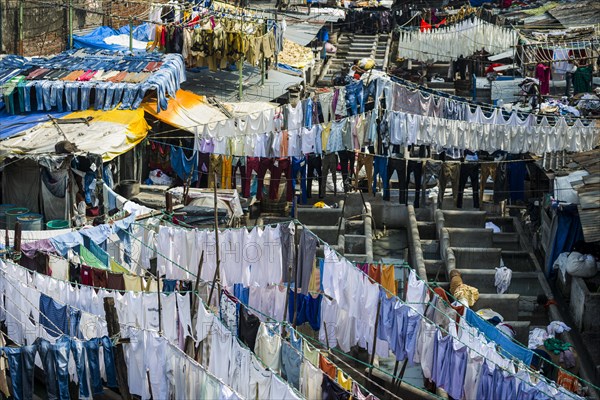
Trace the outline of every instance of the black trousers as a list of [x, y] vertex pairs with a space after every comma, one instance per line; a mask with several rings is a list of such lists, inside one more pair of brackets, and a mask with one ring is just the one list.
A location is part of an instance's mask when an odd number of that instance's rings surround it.
[[323, 195], [321, 182], [323, 178], [322, 175], [322, 160], [320, 155], [312, 154], [307, 156], [307, 169], [308, 167], [307, 176], [307, 197], [311, 199], [312, 185], [313, 179], [317, 179], [319, 186], [319, 198], [323, 198]]
[[473, 193], [473, 202], [474, 208], [480, 208], [479, 199], [479, 181], [480, 163], [462, 163], [460, 168], [458, 193], [457, 200], [457, 208], [462, 208], [463, 204], [463, 199], [465, 186], [468, 179], [469, 179], [472, 187]]
[[415, 194], [414, 207], [418, 208], [420, 205], [420, 193], [422, 180], [423, 168], [423, 162], [421, 161], [409, 160], [407, 166], [405, 183], [404, 187], [405, 205], [408, 200], [408, 189], [410, 181], [410, 177], [411, 173], [414, 174], [415, 184]]
[[346, 150], [344, 151], [339, 151], [338, 153], [343, 181], [344, 187], [344, 191], [346, 192], [348, 188], [348, 184], [350, 184], [350, 178], [353, 174], [355, 166], [355, 153], [352, 151]]
[[399, 203], [406, 203], [406, 194], [404, 188], [406, 180], [406, 159], [402, 158], [389, 158], [387, 166], [387, 181], [384, 186], [383, 199], [385, 201], [390, 201], [390, 188], [389, 183], [392, 176], [395, 171], [398, 177], [399, 183]]

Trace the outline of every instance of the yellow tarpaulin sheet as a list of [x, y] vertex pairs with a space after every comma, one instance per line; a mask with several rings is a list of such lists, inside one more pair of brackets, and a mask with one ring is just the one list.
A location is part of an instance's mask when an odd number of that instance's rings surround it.
[[169, 98], [167, 109], [157, 113], [156, 98], [144, 102], [142, 106], [144, 110], [156, 118], [174, 127], [194, 133], [202, 131], [203, 125], [214, 123], [228, 119], [225, 115], [213, 106], [208, 103], [204, 97], [185, 90], [178, 90], [175, 98]]
[[132, 110], [95, 111], [91, 110], [75, 112], [64, 117], [60, 120], [84, 118], [92, 117], [88, 123], [81, 122], [56, 125], [52, 122], [47, 122], [39, 125], [0, 143], [0, 151], [3, 157], [18, 156], [29, 156], [33, 157], [56, 154], [55, 145], [61, 141], [69, 141], [77, 147], [76, 153], [89, 153], [101, 155], [104, 161], [109, 161], [117, 156], [127, 152], [139, 143], [146, 137], [149, 127], [144, 118], [144, 109]]

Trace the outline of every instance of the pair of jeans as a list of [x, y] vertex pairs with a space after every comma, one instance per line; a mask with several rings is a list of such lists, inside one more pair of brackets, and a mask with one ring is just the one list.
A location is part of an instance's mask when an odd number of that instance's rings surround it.
[[113, 349], [113, 345], [109, 337], [105, 336], [101, 338], [101, 344], [103, 348], [103, 352], [105, 368], [105, 371], [107, 379], [107, 386], [113, 388], [119, 387], [118, 386], [116, 375], [116, 370]]
[[[130, 109], [132, 104], [136, 97], [137, 93], [137, 85], [128, 83], [124, 85], [123, 91], [123, 95], [121, 103], [120, 109]], [[83, 94], [82, 92], [82, 96], [83, 98]], [[82, 108], [83, 110], [83, 105]]]
[[473, 204], [474, 208], [479, 208], [479, 179], [480, 163], [462, 163], [460, 167], [459, 187], [458, 188], [457, 205], [456, 203], [457, 208], [462, 208], [463, 202], [464, 191], [466, 183], [469, 179], [473, 190]]
[[309, 98], [303, 101], [307, 102], [303, 104], [304, 112], [304, 126], [308, 128], [311, 128], [313, 124], [313, 106], [314, 108], [313, 99]]
[[359, 82], [354, 82], [346, 86], [346, 108], [351, 111], [350, 115], [357, 115], [359, 106], [362, 113], [364, 110], [363, 87], [362, 81], [357, 81]]
[[408, 200], [408, 187], [409, 187], [411, 172], [414, 176], [415, 182], [415, 199], [413, 204], [415, 208], [419, 208], [420, 204], [420, 194], [422, 178], [423, 166], [423, 162], [414, 160], [408, 160], [406, 172], [406, 178], [404, 187], [404, 191], [406, 198], [406, 203]]
[[89, 369], [92, 394], [101, 394], [103, 391], [103, 387], [101, 379], [100, 371], [99, 356], [99, 348], [98, 339], [95, 338], [90, 340], [82, 343], [85, 349], [87, 362]]
[[233, 189], [236, 189], [236, 173], [239, 168], [239, 170], [241, 179], [242, 193], [244, 196], [246, 192], [249, 192], [249, 187], [248, 180], [246, 176], [246, 165], [244, 157], [234, 157], [232, 162], [231, 185]]
[[389, 183], [394, 172], [398, 175], [399, 190], [399, 204], [406, 204], [407, 200], [407, 195], [405, 189], [405, 183], [407, 178], [406, 169], [406, 159], [402, 158], [389, 158], [388, 161], [386, 175], [386, 182], [384, 183], [383, 200], [388, 202], [390, 199], [390, 185]]
[[87, 366], [85, 362], [86, 356], [86, 349], [83, 342], [76, 340], [72, 340], [70, 344], [72, 354], [75, 361], [76, 369], [79, 385], [79, 397], [90, 397], [90, 388], [88, 384], [87, 373]]
[[53, 345], [47, 340], [39, 337], [34, 343], [38, 348], [39, 353], [46, 379], [45, 385], [46, 384], [48, 400], [55, 400], [59, 398], [58, 393], [59, 395], [58, 385], [59, 381], [57, 376], [56, 365], [55, 351], [53, 351]]
[[316, 178], [318, 183], [319, 189], [319, 198], [323, 198], [323, 194], [321, 190], [322, 172], [322, 159], [320, 155], [314, 154], [310, 154], [306, 156], [308, 169], [307, 174], [307, 198], [311, 198], [312, 194], [312, 181]]
[[340, 163], [342, 176], [343, 180], [344, 190], [346, 192], [350, 184], [351, 186], [351, 178], [354, 173], [355, 159], [355, 155], [354, 151], [348, 150], [338, 152]]
[[90, 106], [91, 87], [88, 85], [83, 84], [80, 88], [80, 110], [87, 110]]
[[286, 182], [286, 200], [291, 202], [293, 194], [294, 180], [295, 176], [292, 171], [292, 164], [289, 158], [280, 158], [282, 159], [273, 160], [270, 169], [271, 173], [269, 191], [269, 198], [272, 200], [278, 200], [279, 189], [282, 175], [285, 174]]
[[370, 188], [373, 186], [373, 172], [374, 156], [371, 154], [367, 154], [359, 153], [358, 156], [355, 173], [355, 187], [358, 188], [359, 184], [358, 179], [359, 173], [364, 166], [366, 172], [368, 185], [367, 187]]
[[388, 158], [384, 156], [375, 156], [373, 166], [374, 164], [373, 179], [373, 184], [372, 191], [375, 196], [377, 192], [377, 177], [379, 176], [383, 183], [383, 188], [384, 194], [389, 190], [389, 186], [388, 188], [389, 181], [387, 177], [387, 168]]
[[483, 197], [487, 181], [489, 177], [495, 180], [497, 164], [495, 163], [481, 163], [480, 168], [481, 168], [480, 181], [479, 200], [481, 204], [483, 201]]
[[[252, 172], [256, 172], [258, 177], [259, 172], [260, 162], [260, 158], [256, 157], [247, 157], [246, 160], [245, 174], [246, 180], [246, 185], [245, 189], [242, 184], [243, 194], [245, 198], [250, 198], [250, 184], [252, 180]], [[260, 178], [261, 184], [261, 191], [262, 189], [262, 178]]]
[[66, 111], [74, 111], [79, 110], [78, 98], [79, 84], [72, 82], [66, 82], [65, 85], [65, 105]]
[[36, 83], [35, 87], [36, 95], [37, 107], [37, 111], [43, 111], [44, 109], [44, 98], [43, 87], [41, 83], [37, 82]]
[[35, 363], [35, 356], [37, 352], [37, 345], [30, 345], [17, 348], [7, 347], [4, 348], [4, 352], [8, 359], [9, 367], [13, 390], [13, 398], [16, 400], [27, 400], [33, 398], [33, 386]]
[[106, 94], [108, 87], [113, 84], [109, 82], [101, 82], [95, 86], [95, 104], [94, 106], [95, 110], [102, 110], [104, 107]]
[[[296, 184], [296, 180], [299, 173], [300, 175], [301, 197], [301, 204], [307, 204], [307, 163], [306, 158], [302, 157], [293, 157], [292, 162], [292, 170], [291, 191], [295, 190]], [[290, 201], [290, 199], [287, 200]]]
[[499, 163], [496, 169], [496, 172], [494, 178], [494, 193], [493, 198], [495, 204], [498, 204], [502, 201], [508, 199], [509, 192], [508, 191], [508, 184], [507, 163]]
[[448, 182], [452, 182], [452, 188], [453, 204], [456, 205], [458, 194], [458, 189], [460, 166], [460, 162], [443, 162], [441, 172], [438, 181], [439, 188], [438, 197], [438, 208], [442, 208], [445, 191]]
[[69, 373], [68, 366], [71, 343], [70, 337], [66, 336], [62, 336], [50, 347], [55, 363], [55, 375], [57, 382], [58, 392], [61, 399], [69, 399]]
[[338, 161], [337, 155], [335, 153], [331, 153], [323, 156], [322, 161], [322, 168], [321, 187], [320, 192], [324, 195], [326, 192], [326, 188], [327, 176], [331, 172], [333, 181], [334, 195], [337, 195], [337, 187], [336, 183], [337, 177], [336, 177]]

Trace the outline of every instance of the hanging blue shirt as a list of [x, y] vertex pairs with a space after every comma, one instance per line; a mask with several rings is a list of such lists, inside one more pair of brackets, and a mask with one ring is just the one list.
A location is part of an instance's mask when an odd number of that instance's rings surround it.
[[39, 308], [40, 312], [40, 323], [52, 337], [56, 337], [65, 334], [69, 334], [69, 327], [67, 313], [67, 305], [62, 306], [49, 297], [44, 294], [40, 294]]
[[516, 358], [522, 361], [527, 365], [530, 365], [533, 357], [533, 352], [512, 340], [495, 327], [484, 320], [471, 309], [466, 309], [466, 320], [470, 326], [475, 327], [487, 337], [491, 341], [497, 344], [500, 348], [499, 352], [504, 355], [510, 358]]

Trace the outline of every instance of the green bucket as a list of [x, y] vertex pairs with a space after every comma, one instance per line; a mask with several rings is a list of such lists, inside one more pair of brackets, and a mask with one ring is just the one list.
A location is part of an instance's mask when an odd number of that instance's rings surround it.
[[65, 229], [69, 228], [69, 221], [65, 220], [51, 220], [46, 223], [46, 226], [47, 230], [56, 230]]
[[6, 227], [6, 211], [9, 209], [17, 207], [15, 206], [17, 205], [9, 204], [0, 204], [0, 229], [4, 230]]
[[10, 230], [14, 230], [15, 224], [17, 221], [17, 217], [22, 216], [25, 214], [29, 213], [29, 209], [22, 207], [14, 207], [16, 208], [11, 208], [6, 210], [5, 215], [6, 223], [6, 227]]

